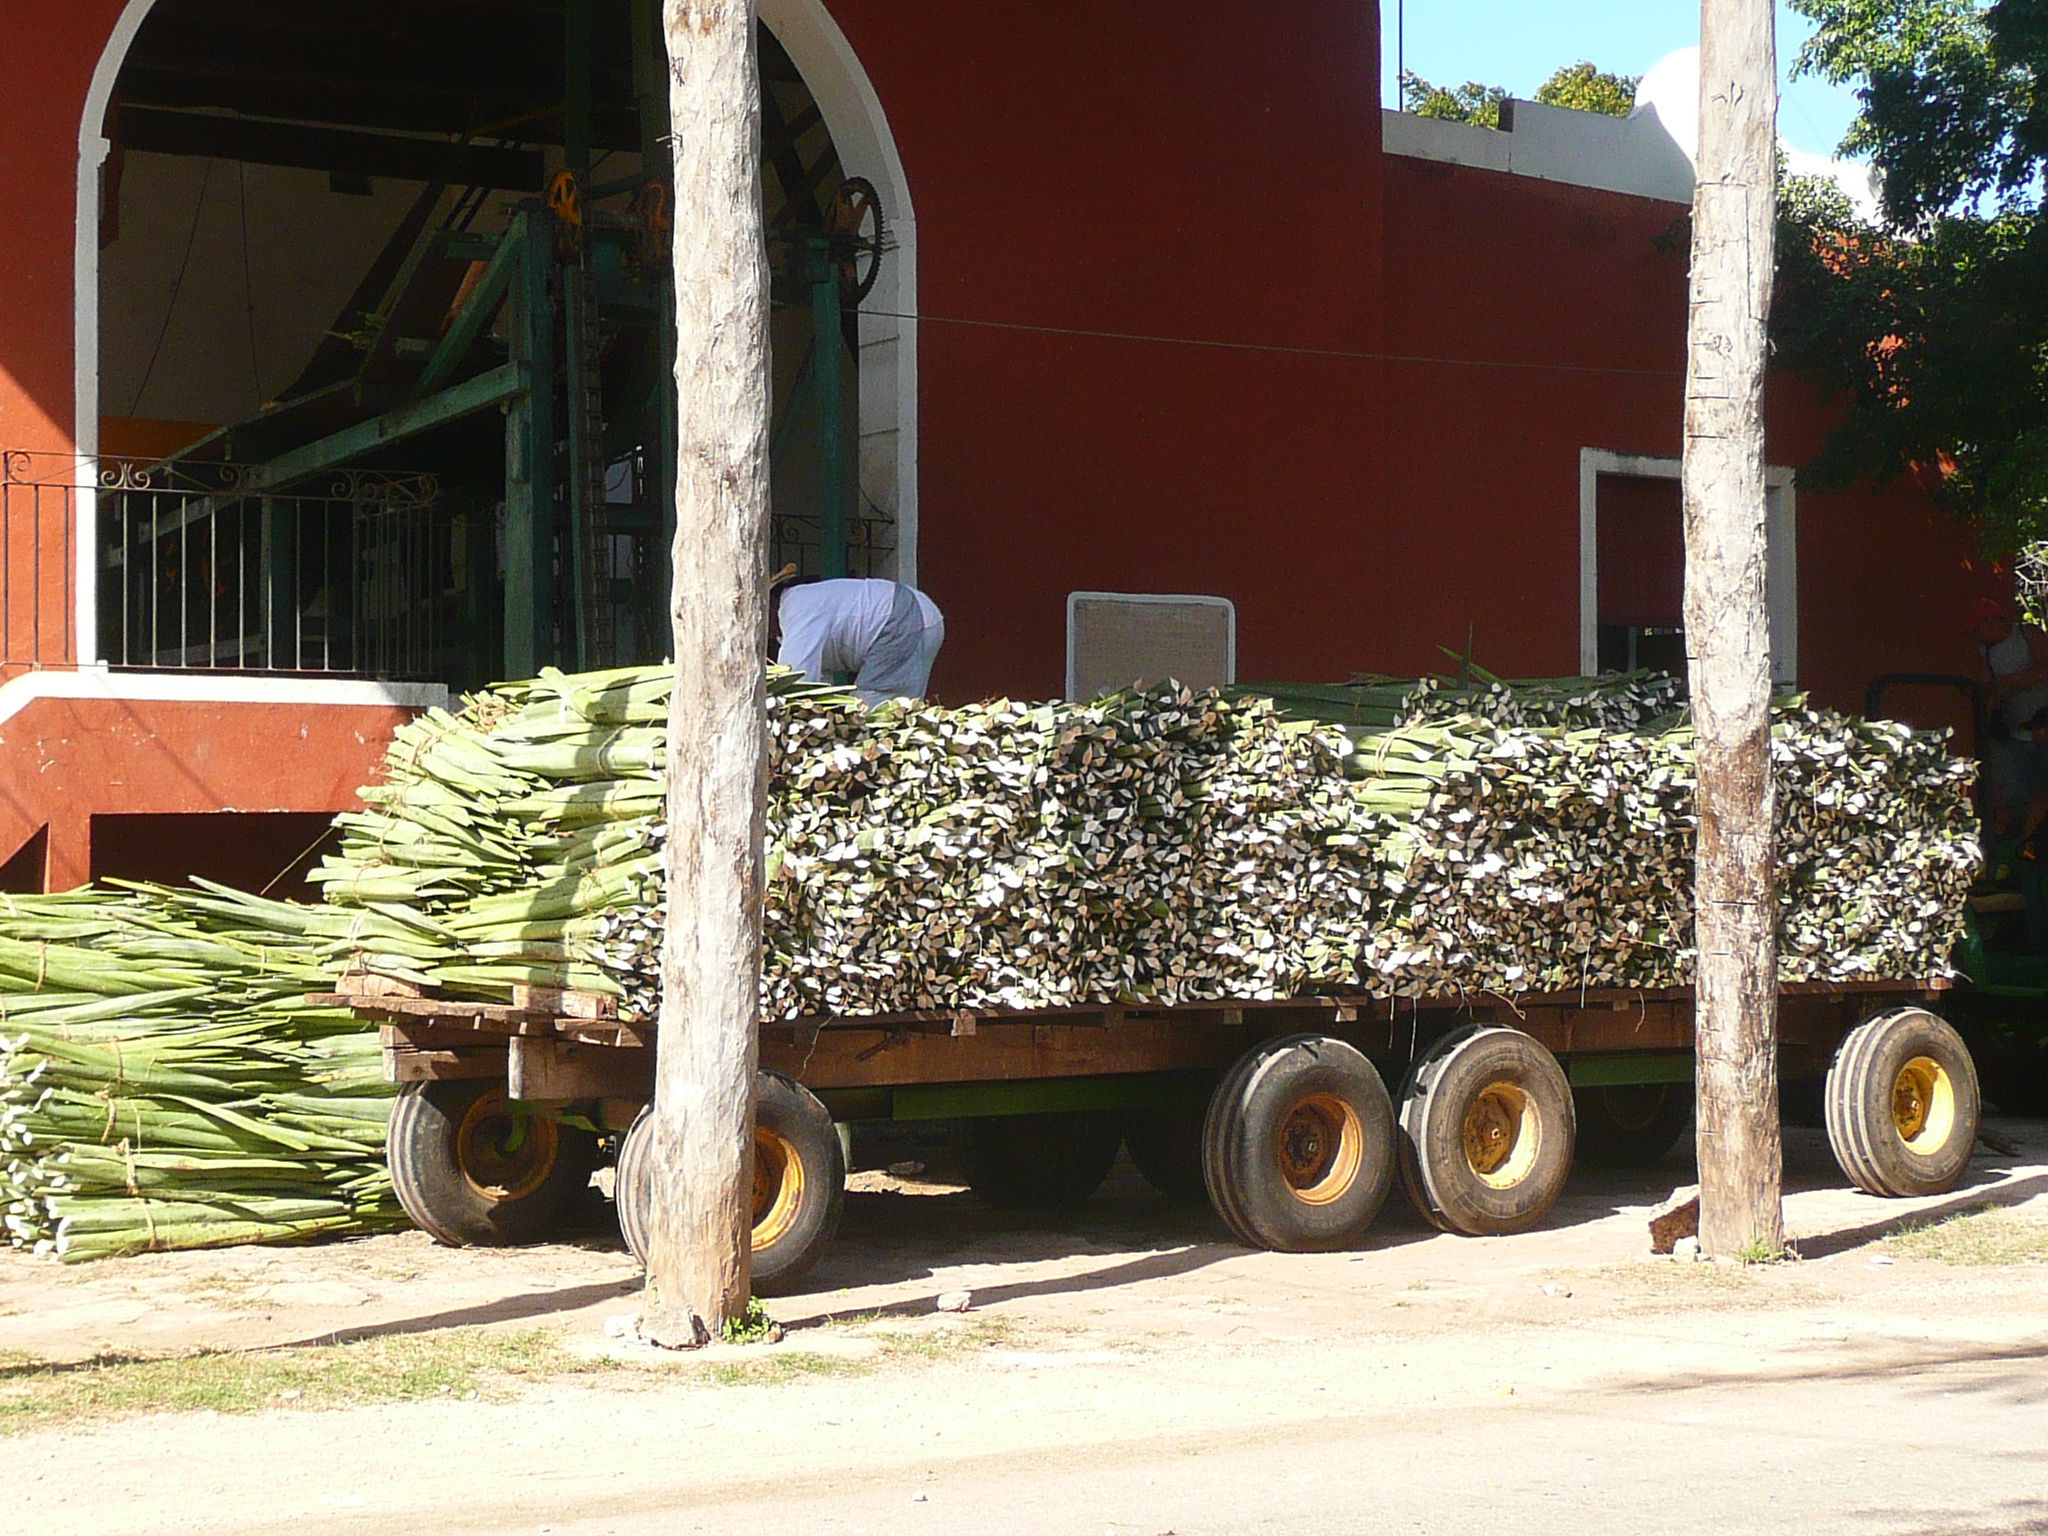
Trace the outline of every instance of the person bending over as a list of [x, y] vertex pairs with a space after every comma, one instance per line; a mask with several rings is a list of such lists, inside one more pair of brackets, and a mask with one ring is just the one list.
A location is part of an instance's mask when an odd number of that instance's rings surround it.
[[931, 670], [944, 638], [944, 617], [929, 597], [909, 585], [881, 579], [839, 578], [797, 583], [783, 589], [778, 606], [780, 638], [777, 660], [818, 683], [839, 676], [851, 676], [855, 692], [870, 706], [894, 698], [922, 698], [927, 691]]

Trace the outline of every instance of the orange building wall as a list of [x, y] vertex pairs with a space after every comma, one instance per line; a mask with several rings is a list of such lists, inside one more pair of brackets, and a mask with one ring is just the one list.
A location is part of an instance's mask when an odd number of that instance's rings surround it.
[[[0, 57], [10, 61], [8, 86], [0, 92], [0, 184], [8, 189], [7, 259], [0, 313], [0, 450], [69, 453], [74, 451], [74, 273], [79, 129], [89, 82], [122, 7], [118, 0], [8, 0], [0, 9]], [[72, 573], [60, 559], [50, 558], [31, 577], [44, 618], [38, 639], [25, 638], [29, 627], [12, 613], [0, 638], [0, 681], [28, 662], [63, 665], [77, 655], [70, 625], [52, 626], [72, 606]], [[24, 547], [35, 538], [28, 522], [40, 523], [46, 551], [63, 537], [47, 507], [28, 514], [17, 507], [0, 527], [14, 572], [22, 572]], [[16, 576], [17, 606], [23, 578]]]
[[0, 726], [0, 863], [47, 827], [47, 889], [63, 889], [86, 882], [93, 866], [89, 818], [96, 812], [155, 815], [216, 813], [332, 812], [358, 806], [355, 790], [373, 777], [392, 732], [415, 712], [395, 707], [50, 698], [39, 698]]
[[0, 92], [0, 183], [8, 187], [6, 302], [0, 305], [0, 446], [35, 451], [68, 451], [72, 445], [73, 392], [73, 302], [78, 144], [85, 97], [95, 68], [123, 8], [121, 0], [10, 0], [0, 8], [0, 56], [10, 60], [10, 84]]

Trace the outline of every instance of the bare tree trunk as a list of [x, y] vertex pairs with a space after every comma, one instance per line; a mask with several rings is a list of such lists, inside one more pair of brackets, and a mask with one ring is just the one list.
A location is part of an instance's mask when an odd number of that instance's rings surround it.
[[766, 748], [764, 667], [770, 377], [766, 326], [768, 286], [759, 183], [759, 107], [753, 0], [666, 0], [675, 158], [674, 242], [679, 440], [672, 598], [675, 686], [669, 717], [665, 936], [650, 1177], [649, 1278], [643, 1330], [658, 1342], [685, 1346], [703, 1341], [744, 1312], [749, 1298], [753, 1111], [759, 983]]
[[1698, 753], [1697, 1012], [1698, 1147], [1702, 1248], [1719, 1257], [1782, 1245], [1782, 1156], [1776, 1059], [1777, 959], [1770, 731], [1770, 673], [1762, 406], [1767, 318], [1774, 257], [1776, 84], [1772, 0], [1702, 0], [1701, 139], [1694, 209], [1683, 478], [1686, 533], [1685, 616]]

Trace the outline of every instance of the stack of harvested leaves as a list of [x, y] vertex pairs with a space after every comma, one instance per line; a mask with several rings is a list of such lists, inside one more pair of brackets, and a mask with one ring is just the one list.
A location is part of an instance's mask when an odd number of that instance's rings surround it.
[[[1169, 688], [1065, 706], [996, 702], [950, 711], [894, 704], [866, 712], [851, 695], [776, 675], [771, 689], [773, 758], [764, 1008], [770, 1017], [879, 1013], [938, 1006], [1038, 1008], [1116, 998], [1157, 1003], [1295, 992], [1343, 969], [1327, 937], [1369, 900], [1372, 865], [1361, 849], [1376, 817], [1418, 809], [1427, 785], [1356, 787], [1342, 777], [1343, 735], [1280, 720], [1268, 703]], [[343, 818], [344, 850], [317, 872], [333, 902], [357, 906], [378, 929], [353, 947], [360, 964], [439, 988], [499, 997], [524, 981], [622, 994], [631, 1017], [652, 1013], [658, 940], [664, 677], [631, 671], [571, 679], [557, 674], [483, 694], [459, 716], [427, 715], [398, 734], [370, 812]]]
[[75, 1260], [136, 1251], [288, 1240], [400, 1223], [382, 1158], [389, 1101], [376, 1036], [346, 1012], [311, 1008], [299, 999], [329, 983], [308, 953], [213, 932], [191, 898], [164, 892], [83, 892], [46, 897], [0, 897], [0, 1216], [9, 1242]]
[[[1651, 675], [1462, 685], [1366, 679], [1351, 685], [1125, 692], [1078, 704], [860, 708], [850, 696], [776, 674], [771, 687], [772, 770], [763, 1017], [860, 1016], [931, 1007], [1012, 1008], [1270, 998], [1361, 985], [1411, 996], [1683, 984], [1691, 971], [1691, 746], [1672, 681]], [[346, 844], [318, 876], [364, 926], [330, 955], [456, 993], [500, 998], [520, 981], [613, 993], [631, 1018], [654, 1012], [660, 927], [661, 755], [667, 676], [650, 669], [509, 684], [401, 731], [369, 813], [343, 819]], [[1977, 856], [1967, 763], [1949, 760], [1938, 737], [1786, 707], [1775, 732], [1784, 832], [1785, 977], [1790, 980], [1943, 974]]]

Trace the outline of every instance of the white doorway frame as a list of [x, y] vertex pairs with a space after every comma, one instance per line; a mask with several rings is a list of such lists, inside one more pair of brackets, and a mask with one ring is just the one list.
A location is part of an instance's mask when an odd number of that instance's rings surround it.
[[[815, 99], [847, 175], [866, 177], [879, 192], [892, 246], [865, 306], [876, 311], [861, 326], [858, 476], [860, 494], [895, 514], [897, 548], [895, 578], [915, 584], [918, 570], [918, 329], [917, 225], [907, 177], [878, 94], [847, 38], [821, 0], [759, 0], [759, 18], [790, 55]], [[97, 541], [94, 466], [100, 447], [100, 250], [102, 171], [112, 147], [101, 131], [123, 65], [137, 34], [158, 0], [128, 0], [107, 41], [87, 91], [79, 134], [74, 267], [74, 444], [78, 453], [74, 588], [77, 664], [93, 665], [97, 657]]]
[[[1796, 685], [1798, 669], [1798, 582], [1794, 472], [1790, 467], [1766, 466], [1767, 605], [1770, 624], [1771, 673], [1774, 684]], [[1579, 470], [1580, 583], [1579, 588], [1579, 667], [1588, 676], [1598, 671], [1598, 480], [1602, 476], [1680, 480], [1682, 460], [1581, 448]]]

